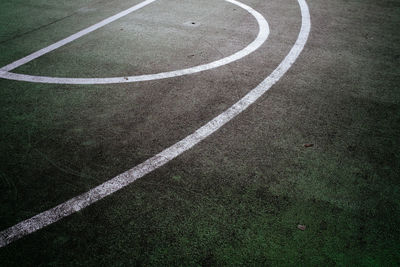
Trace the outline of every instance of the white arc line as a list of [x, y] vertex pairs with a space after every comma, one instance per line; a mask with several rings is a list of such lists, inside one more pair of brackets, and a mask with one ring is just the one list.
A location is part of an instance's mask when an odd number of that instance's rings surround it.
[[209, 136], [246, 109], [274, 85], [288, 70], [296, 60], [305, 46], [310, 32], [311, 24], [309, 10], [305, 0], [297, 0], [300, 6], [302, 19], [301, 30], [295, 43], [288, 54], [275, 70], [263, 81], [232, 106], [187, 137], [133, 168], [84, 193], [65, 202], [53, 208], [43, 212], [31, 218], [21, 222], [1, 232], [0, 233], [0, 248], [24, 236], [34, 232], [84, 208], [101, 199], [121, 189], [147, 174], [162, 166]]
[[146, 81], [169, 78], [196, 73], [220, 67], [238, 60], [248, 55], [256, 50], [267, 40], [269, 33], [269, 25], [263, 16], [258, 12], [246, 5], [235, 0], [224, 0], [244, 9], [252, 15], [256, 20], [259, 27], [259, 31], [257, 37], [247, 46], [241, 50], [229, 56], [209, 63], [189, 68], [152, 74], [105, 78], [67, 78], [29, 75], [9, 72], [17, 67], [27, 63], [34, 59], [39, 57], [60, 47], [122, 17], [157, 0], [148, 0], [133, 7], [79, 32], [58, 42], [12, 63], [0, 69], [0, 78], [22, 81], [41, 83], [64, 84], [100, 84], [123, 83]]

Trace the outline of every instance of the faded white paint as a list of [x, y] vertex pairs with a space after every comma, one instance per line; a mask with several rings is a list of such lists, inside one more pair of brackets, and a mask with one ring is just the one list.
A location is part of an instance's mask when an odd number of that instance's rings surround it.
[[267, 40], [269, 33], [269, 26], [266, 20], [261, 14], [250, 7], [234, 0], [224, 0], [244, 9], [254, 16], [259, 26], [259, 31], [257, 37], [247, 46], [241, 50], [227, 57], [206, 64], [184, 69], [153, 74], [105, 78], [67, 78], [40, 76], [12, 73], [10, 71], [37, 58], [77, 39], [126, 15], [157, 0], [148, 0], [139, 4], [102, 21], [56, 43], [31, 54], [0, 69], [0, 78], [22, 81], [41, 83], [66, 84], [100, 84], [123, 83], [147, 81], [182, 76], [216, 68], [236, 61], [248, 55], [256, 50]]
[[4, 246], [26, 235], [34, 232], [78, 211], [111, 194], [121, 189], [154, 170], [162, 166], [209, 136], [235, 117], [246, 109], [267, 91], [283, 76], [296, 60], [306, 44], [309, 35], [311, 24], [309, 10], [305, 0], [297, 0], [300, 6], [302, 19], [302, 23], [300, 32], [296, 41], [289, 53], [274, 71], [262, 82], [232, 106], [187, 137], [133, 168], [84, 193], [65, 202], [53, 208], [43, 212], [31, 218], [21, 222], [1, 232], [0, 233], [0, 247]]

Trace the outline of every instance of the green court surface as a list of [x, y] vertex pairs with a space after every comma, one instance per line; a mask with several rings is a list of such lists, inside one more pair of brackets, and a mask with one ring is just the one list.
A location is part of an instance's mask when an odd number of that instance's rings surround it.
[[[311, 30], [303, 51], [286, 74], [253, 104], [214, 133], [167, 163], [120, 190], [77, 212], [0, 248], [0, 266], [123, 266], [146, 265], [212, 266], [216, 265], [273, 266], [397, 266], [400, 262], [400, 80], [400, 33], [400, 2], [392, 0], [307, 0], [311, 21]], [[301, 30], [302, 16], [297, 0], [241, 0], [268, 20], [270, 32], [267, 40], [254, 52], [236, 61], [210, 70], [172, 78], [130, 83], [76, 85], [26, 82], [0, 78], [0, 232], [81, 194], [138, 165], [188, 136], [233, 105], [270, 75], [291, 51]], [[209, 63], [229, 56], [244, 48], [256, 38], [259, 31], [256, 19], [242, 8], [222, 0], [158, 0], [68, 44], [12, 70], [16, 73], [41, 76], [83, 78], [129, 76], [172, 71]], [[99, 0], [43, 1], [2, 0], [0, 4], [0, 68], [142, 2], [138, 0]], [[297, 225], [306, 225], [304, 232]]]

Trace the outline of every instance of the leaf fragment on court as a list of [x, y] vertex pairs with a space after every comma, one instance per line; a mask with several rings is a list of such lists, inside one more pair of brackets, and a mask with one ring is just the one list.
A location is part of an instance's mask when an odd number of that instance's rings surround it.
[[297, 227], [298, 229], [304, 231], [306, 229], [306, 225], [300, 225], [300, 223]]

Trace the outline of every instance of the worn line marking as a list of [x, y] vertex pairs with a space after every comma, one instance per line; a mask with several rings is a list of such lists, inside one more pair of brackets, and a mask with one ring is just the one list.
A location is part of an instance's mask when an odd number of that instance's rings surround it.
[[121, 189], [147, 174], [160, 167], [192, 147], [216, 131], [243, 111], [253, 103], [267, 91], [283, 76], [296, 60], [306, 44], [309, 35], [311, 24], [309, 10], [305, 0], [297, 0], [301, 9], [302, 23], [300, 32], [294, 45], [288, 54], [275, 70], [264, 80], [241, 99], [228, 109], [216, 117], [187, 137], [133, 168], [84, 193], [65, 202], [53, 208], [43, 212], [31, 218], [21, 222], [1, 232], [0, 233], [0, 248], [24, 236], [34, 232], [84, 208], [101, 199]]
[[156, 0], [149, 0], [142, 3], [140, 7], [135, 6], [129, 9], [129, 12], [125, 11], [118, 14], [110, 18], [90, 27], [50, 46], [40, 50], [26, 57], [16, 61], [0, 69], [0, 78], [40, 83], [67, 84], [100, 84], [123, 83], [146, 81], [169, 78], [174, 77], [191, 74], [216, 68], [238, 60], [248, 55], [256, 50], [267, 40], [269, 33], [269, 26], [266, 20], [261, 14], [250, 7], [244, 4], [234, 0], [224, 0], [244, 9], [254, 16], [259, 26], [259, 31], [257, 37], [247, 46], [241, 50], [229, 56], [206, 64], [184, 69], [153, 74], [130, 76], [103, 78], [68, 78], [40, 76], [12, 73], [9, 71], [49, 52], [101, 27], [146, 5], [147, 5]]
[[11, 63], [1, 68], [0, 71], [7, 72], [12, 70], [33, 60], [50, 52], [71, 42], [102, 27], [123, 17], [158, 0], [146, 0], [121, 12], [101, 21], [100, 22], [82, 30], [74, 34], [51, 45], [37, 51], [29, 55]]

